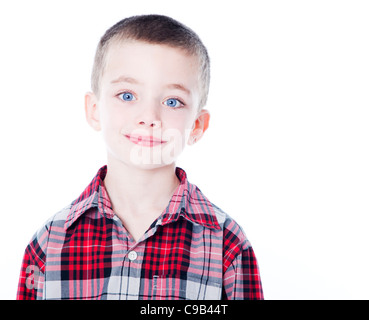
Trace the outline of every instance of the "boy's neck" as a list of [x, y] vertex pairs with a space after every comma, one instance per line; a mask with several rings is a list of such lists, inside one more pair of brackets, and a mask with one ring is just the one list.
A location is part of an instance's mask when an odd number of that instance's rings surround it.
[[176, 188], [179, 184], [179, 180], [175, 173], [175, 163], [164, 167], [152, 169], [143, 169], [127, 165], [121, 162], [108, 159], [108, 164], [107, 173], [104, 181], [105, 187], [110, 198], [113, 209], [118, 216], [128, 214], [132, 216], [136, 215], [141, 217], [154, 218], [159, 215], [165, 209], [171, 198]]

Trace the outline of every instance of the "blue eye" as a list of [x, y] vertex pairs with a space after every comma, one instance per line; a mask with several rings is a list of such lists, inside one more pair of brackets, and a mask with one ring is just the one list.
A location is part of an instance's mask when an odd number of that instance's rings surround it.
[[173, 108], [177, 108], [181, 106], [182, 104], [183, 106], [183, 103], [177, 99], [173, 98], [171, 98], [164, 101], [164, 104], [168, 106]]
[[119, 96], [122, 100], [127, 101], [132, 101], [136, 100], [136, 99], [132, 93], [128, 92], [124, 92], [124, 93], [119, 94]]

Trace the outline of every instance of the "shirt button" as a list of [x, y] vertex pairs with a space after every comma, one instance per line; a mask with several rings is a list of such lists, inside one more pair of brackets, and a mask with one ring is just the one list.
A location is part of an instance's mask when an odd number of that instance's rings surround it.
[[133, 261], [136, 260], [138, 255], [137, 255], [136, 251], [133, 250], [129, 252], [128, 256], [129, 260]]

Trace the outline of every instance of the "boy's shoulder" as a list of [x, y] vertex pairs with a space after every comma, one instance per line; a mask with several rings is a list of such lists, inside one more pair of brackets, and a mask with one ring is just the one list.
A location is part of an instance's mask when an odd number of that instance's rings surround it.
[[[208, 201], [212, 208], [217, 221], [222, 230], [226, 229], [227, 230], [233, 230], [238, 234], [243, 232], [242, 228], [235, 219], [219, 207], [212, 202]], [[54, 225], [63, 226], [69, 219], [75, 205], [75, 201], [74, 201], [63, 208], [48, 218], [42, 226], [42, 228], [48, 229]]]
[[53, 226], [60, 226], [60, 227], [64, 226], [65, 222], [66, 222], [71, 210], [72, 206], [72, 204], [70, 204], [58, 211], [46, 220], [43, 226], [48, 229]]
[[[219, 207], [213, 203], [208, 201], [212, 208], [220, 229], [219, 231], [223, 234], [223, 241], [229, 241], [229, 243], [232, 238], [232, 244], [235, 245], [244, 247], [245, 250], [250, 244], [243, 229], [238, 222], [223, 210]], [[66, 231], [68, 223], [68, 218], [69, 220], [74, 207], [73, 202], [66, 206], [47, 219], [37, 231], [34, 236], [39, 239], [46, 238], [50, 235], [50, 232], [62, 233]], [[48, 235], [44, 236], [46, 232]]]
[[245, 233], [243, 229], [239, 223], [235, 219], [213, 203], [211, 202], [212, 208], [213, 206], [214, 213], [222, 230], [223, 234], [223, 241], [228, 241], [232, 239], [233, 246], [234, 245], [242, 246], [245, 250], [251, 245], [247, 238]]
[[41, 226], [36, 232], [33, 237], [33, 239], [43, 239], [47, 240], [48, 237], [50, 233], [53, 228], [58, 228], [56, 229], [64, 228], [65, 223], [70, 212], [72, 206], [73, 205], [69, 204], [48, 218]]

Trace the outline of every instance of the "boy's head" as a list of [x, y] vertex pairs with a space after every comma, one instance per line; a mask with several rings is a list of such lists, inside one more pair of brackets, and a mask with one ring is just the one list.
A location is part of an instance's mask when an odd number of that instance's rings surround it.
[[92, 91], [98, 96], [100, 91], [100, 82], [105, 70], [107, 54], [112, 44], [120, 43], [126, 40], [140, 41], [152, 44], [167, 45], [167, 46], [184, 50], [188, 54], [197, 58], [199, 65], [199, 73], [200, 99], [198, 107], [200, 111], [206, 104], [209, 89], [210, 75], [210, 62], [206, 47], [203, 44], [197, 34], [187, 27], [179, 22], [169, 17], [160, 15], [144, 15], [140, 16], [135, 16], [124, 19], [120, 21], [107, 30], [100, 40], [96, 51], [91, 80]]
[[108, 162], [116, 161], [152, 168], [174, 163], [186, 144], [193, 144], [200, 139], [208, 127], [209, 113], [203, 108], [207, 99], [209, 83], [209, 59], [206, 49], [194, 32], [171, 18], [155, 15], [149, 15], [124, 19], [109, 29], [101, 39], [98, 46], [92, 74], [92, 92], [87, 93], [85, 97], [86, 116], [89, 123], [95, 130], [102, 131], [108, 153]]

